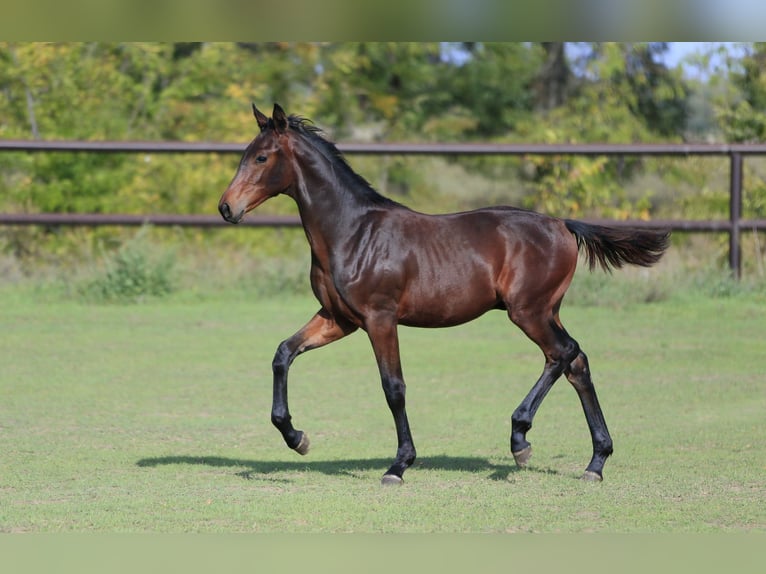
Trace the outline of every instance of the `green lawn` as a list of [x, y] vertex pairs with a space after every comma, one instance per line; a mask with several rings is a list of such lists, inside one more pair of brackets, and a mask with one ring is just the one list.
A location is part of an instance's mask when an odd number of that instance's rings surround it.
[[379, 480], [395, 453], [395, 434], [367, 339], [362, 333], [298, 358], [291, 372], [290, 401], [295, 423], [311, 435], [312, 451], [304, 458], [287, 449], [270, 421], [272, 355], [278, 342], [301, 326], [318, 307], [303, 297], [189, 301], [179, 297], [137, 305], [95, 305], [40, 300], [16, 290], [7, 291], [0, 308], [0, 532], [701, 532], [766, 530], [766, 306], [754, 297], [672, 299], [658, 303], [607, 307], [565, 307], [561, 313], [566, 326], [586, 352], [615, 445], [601, 484], [578, 481], [590, 457], [590, 436], [575, 393], [564, 379], [558, 382], [541, 408], [529, 436], [535, 451], [528, 470], [517, 471], [508, 450], [510, 415], [542, 370], [542, 355], [499, 311], [470, 324], [446, 330], [401, 329], [409, 417], [420, 457], [400, 488], [381, 488]]

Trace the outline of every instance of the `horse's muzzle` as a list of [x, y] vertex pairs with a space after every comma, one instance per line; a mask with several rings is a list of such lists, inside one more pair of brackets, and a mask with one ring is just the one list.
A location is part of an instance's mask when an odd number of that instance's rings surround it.
[[241, 219], [244, 214], [244, 210], [236, 214], [233, 214], [230, 207], [227, 202], [221, 202], [218, 207], [220, 212], [222, 216], [227, 222], [237, 224]]

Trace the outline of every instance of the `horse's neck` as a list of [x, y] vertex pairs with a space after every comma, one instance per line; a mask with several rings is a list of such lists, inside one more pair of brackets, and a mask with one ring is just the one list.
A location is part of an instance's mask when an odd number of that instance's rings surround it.
[[331, 164], [326, 164], [325, 169], [319, 170], [314, 163], [313, 167], [307, 163], [299, 164], [297, 184], [290, 194], [297, 203], [302, 223], [312, 247], [324, 251], [344, 242], [357, 228], [359, 223], [370, 210], [377, 207], [355, 189], [347, 177], [328, 177], [327, 174], [333, 174]]

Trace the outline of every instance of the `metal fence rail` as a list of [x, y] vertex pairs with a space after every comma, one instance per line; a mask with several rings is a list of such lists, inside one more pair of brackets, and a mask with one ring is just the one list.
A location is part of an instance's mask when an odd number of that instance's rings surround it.
[[[766, 155], [766, 144], [601, 144], [597, 143], [571, 144], [448, 143], [392, 143], [374, 142], [370, 143], [337, 143], [338, 148], [342, 153], [376, 155], [588, 155], [594, 156], [621, 155], [687, 156], [694, 155]], [[98, 152], [129, 153], [133, 152], [156, 153], [242, 153], [248, 143], [147, 141], [0, 140], [0, 151], [37, 151]]]
[[[219, 215], [188, 215], [166, 214], [141, 215], [121, 214], [67, 213], [52, 213], [8, 214], [0, 213], [0, 225], [31, 225], [54, 226], [139, 226], [143, 225], [193, 227], [205, 228], [231, 226]], [[265, 215], [246, 218], [238, 225], [253, 227], [296, 227], [301, 225], [298, 216], [286, 216]]]
[[[345, 154], [370, 155], [558, 155], [609, 156], [639, 155], [654, 156], [726, 156], [730, 157], [729, 216], [727, 220], [656, 220], [648, 221], [598, 220], [599, 223], [618, 226], [663, 227], [678, 231], [727, 233], [729, 237], [729, 266], [738, 278], [741, 273], [741, 233], [748, 230], [759, 231], [766, 230], [766, 219], [742, 219], [743, 163], [744, 157], [750, 155], [766, 155], [766, 144], [518, 144], [376, 143], [342, 143], [337, 146]], [[246, 143], [195, 142], [99, 141], [0, 140], [0, 152], [79, 152], [112, 153], [223, 153], [242, 154]], [[158, 214], [136, 215], [104, 214], [0, 214], [0, 225], [96, 226], [101, 225], [140, 225], [214, 227], [227, 225], [216, 215], [168, 215]], [[288, 227], [301, 225], [298, 218], [291, 216], [255, 216], [243, 221], [243, 225], [254, 226]]]

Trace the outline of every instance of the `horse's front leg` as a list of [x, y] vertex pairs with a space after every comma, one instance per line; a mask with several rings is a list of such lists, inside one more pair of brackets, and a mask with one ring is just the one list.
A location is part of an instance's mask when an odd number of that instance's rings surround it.
[[402, 484], [404, 471], [412, 465], [416, 457], [416, 452], [413, 442], [405, 408], [405, 394], [406, 386], [403, 378], [400, 359], [396, 320], [386, 317], [377, 317], [369, 321], [366, 329], [373, 348], [380, 372], [381, 380], [387, 403], [392, 413], [396, 428], [398, 445], [396, 457], [393, 464], [384, 475], [382, 479], [382, 484]]
[[308, 452], [310, 443], [307, 434], [293, 427], [288, 406], [287, 379], [289, 367], [297, 356], [306, 351], [320, 347], [337, 340], [354, 331], [356, 327], [348, 323], [336, 321], [326, 310], [322, 309], [301, 329], [278, 346], [272, 363], [273, 375], [273, 400], [271, 416], [272, 422], [281, 433], [287, 445], [303, 456]]

